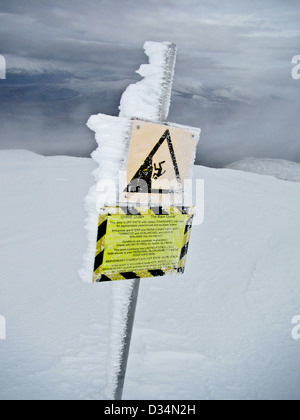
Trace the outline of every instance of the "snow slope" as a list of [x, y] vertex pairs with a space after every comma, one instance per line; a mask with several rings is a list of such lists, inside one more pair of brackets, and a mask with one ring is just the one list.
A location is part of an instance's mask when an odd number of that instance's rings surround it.
[[[292, 339], [292, 317], [300, 314], [299, 293], [299, 228], [300, 185], [246, 172], [195, 167], [195, 177], [206, 179], [206, 218], [203, 226], [194, 226], [185, 276], [142, 279], [124, 393], [124, 399], [300, 399], [300, 342]], [[83, 200], [93, 180], [91, 173], [97, 165], [90, 159], [59, 157], [47, 158], [24, 151], [1, 151], [0, 156], [0, 192], [1, 196], [0, 223], [0, 314], [7, 319], [7, 341], [0, 340], [0, 399], [103, 399], [106, 376], [106, 359], [109, 355], [110, 326], [113, 290], [119, 287], [119, 282], [90, 285], [81, 282], [78, 272], [87, 243], [84, 227], [85, 214]]]
[[300, 163], [285, 160], [277, 159], [255, 158], [248, 158], [235, 162], [227, 166], [227, 168], [239, 170], [256, 173], [264, 175], [268, 175], [273, 176], [279, 179], [295, 182], [300, 182]]

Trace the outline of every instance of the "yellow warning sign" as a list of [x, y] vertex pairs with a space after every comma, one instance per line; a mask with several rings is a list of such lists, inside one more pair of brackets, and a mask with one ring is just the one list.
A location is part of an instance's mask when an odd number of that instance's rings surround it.
[[126, 167], [126, 177], [124, 184], [121, 188], [120, 202], [138, 203], [147, 204], [149, 201], [164, 204], [176, 204], [181, 203], [185, 180], [191, 178], [191, 172], [195, 157], [196, 146], [199, 139], [200, 130], [191, 128], [189, 129], [163, 124], [141, 121], [133, 121], [132, 130]]
[[193, 215], [193, 208], [182, 208], [172, 207], [166, 208], [158, 207], [154, 208], [130, 207], [106, 207], [99, 219], [98, 238], [93, 281], [98, 282], [161, 276], [168, 274], [183, 273], [190, 237]]

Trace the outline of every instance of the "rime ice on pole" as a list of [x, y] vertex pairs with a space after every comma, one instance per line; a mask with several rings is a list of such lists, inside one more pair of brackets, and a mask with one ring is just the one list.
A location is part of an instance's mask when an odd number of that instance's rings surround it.
[[[128, 86], [121, 99], [120, 107], [120, 117], [137, 118], [155, 121], [165, 121], [168, 115], [170, 106], [170, 86], [172, 86], [175, 66], [175, 59], [171, 60], [166, 59], [167, 55], [171, 53], [175, 58], [176, 52], [176, 46], [167, 42], [162, 43], [149, 41], [144, 44], [144, 49], [146, 54], [149, 58], [149, 64], [143, 64], [136, 72], [144, 78], [135, 84]], [[163, 116], [161, 115], [159, 110], [163, 110]]]

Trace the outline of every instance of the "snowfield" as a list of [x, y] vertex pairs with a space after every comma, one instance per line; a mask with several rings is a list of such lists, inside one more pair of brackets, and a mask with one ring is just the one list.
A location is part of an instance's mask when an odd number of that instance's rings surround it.
[[300, 182], [300, 164], [297, 162], [293, 162], [280, 159], [247, 158], [242, 160], [235, 162], [227, 166], [227, 168], [239, 170], [256, 173], [264, 175], [268, 175], [273, 176], [279, 179], [295, 182]]
[[[300, 184], [236, 170], [195, 167], [194, 177], [206, 179], [205, 220], [202, 226], [194, 226], [185, 276], [142, 279], [123, 399], [300, 399], [300, 342], [292, 338], [292, 317], [300, 314], [299, 231]], [[7, 340], [0, 340], [0, 399], [103, 399], [109, 370], [110, 330], [114, 291], [121, 283], [84, 284], [78, 274], [87, 245], [84, 223], [86, 216], [83, 203], [88, 190], [93, 181], [92, 172], [97, 166], [92, 160], [66, 157], [43, 157], [26, 151], [1, 151], [0, 156], [0, 192], [1, 196], [0, 225], [0, 314], [7, 319]]]

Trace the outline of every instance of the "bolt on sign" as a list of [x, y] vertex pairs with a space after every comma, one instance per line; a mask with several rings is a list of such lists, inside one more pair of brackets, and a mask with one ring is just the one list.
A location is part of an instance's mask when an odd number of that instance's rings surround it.
[[125, 174], [119, 185], [119, 203], [114, 207], [106, 207], [100, 211], [93, 281], [98, 282], [163, 276], [173, 274], [184, 273], [194, 213], [194, 208], [183, 206], [184, 181], [190, 178], [195, 157], [196, 147], [200, 134], [200, 129], [170, 124], [160, 124], [148, 121], [132, 120], [130, 137], [123, 169]]

